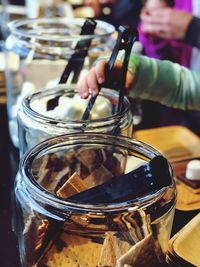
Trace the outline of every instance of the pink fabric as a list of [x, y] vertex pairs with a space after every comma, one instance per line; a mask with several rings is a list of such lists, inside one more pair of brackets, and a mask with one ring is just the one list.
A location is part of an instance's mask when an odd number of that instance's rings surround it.
[[[155, 58], [171, 60], [172, 62], [176, 62], [186, 67], [189, 67], [190, 63], [192, 48], [191, 46], [183, 43], [184, 42], [173, 40], [166, 40], [159, 38], [154, 37], [150, 37], [145, 34], [141, 31], [140, 24], [138, 28], [139, 32], [139, 38], [144, 47], [145, 54], [151, 57]], [[192, 0], [175, 0], [175, 3], [174, 8], [177, 9], [192, 12]]]

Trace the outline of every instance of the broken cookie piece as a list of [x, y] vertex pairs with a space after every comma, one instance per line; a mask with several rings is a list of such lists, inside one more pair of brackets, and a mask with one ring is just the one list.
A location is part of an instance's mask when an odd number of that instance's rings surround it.
[[92, 171], [89, 176], [87, 176], [84, 180], [84, 181], [88, 188], [101, 184], [105, 183], [107, 181], [113, 177], [113, 175], [108, 169], [103, 166], [105, 165], [102, 165]]
[[79, 176], [77, 173], [74, 173], [62, 186], [59, 190], [58, 189], [56, 193], [59, 197], [66, 198], [67, 198], [75, 194], [83, 191], [87, 189], [88, 189], [81, 178]]
[[122, 267], [126, 264], [136, 267], [144, 267], [148, 266], [149, 267], [153, 267], [158, 266], [159, 262], [158, 258], [156, 254], [156, 250], [155, 241], [152, 235], [153, 234], [148, 234], [145, 238], [138, 242], [133, 246], [130, 249], [130, 250], [117, 260], [117, 267]]
[[104, 267], [105, 266], [116, 266], [117, 260], [119, 258], [127, 252], [131, 248], [131, 244], [124, 240], [122, 240], [116, 236], [115, 235], [113, 232], [107, 232], [106, 235], [106, 237], [103, 244], [99, 261], [98, 266]]

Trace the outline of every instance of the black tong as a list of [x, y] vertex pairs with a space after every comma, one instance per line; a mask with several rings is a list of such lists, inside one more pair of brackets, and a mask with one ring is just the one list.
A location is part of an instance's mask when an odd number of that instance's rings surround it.
[[[119, 26], [118, 31], [118, 37], [114, 48], [110, 58], [106, 67], [105, 74], [108, 78], [113, 68], [115, 62], [117, 58], [119, 51], [124, 50], [125, 52], [122, 69], [120, 82], [118, 85], [114, 86], [119, 89], [119, 93], [118, 112], [122, 109], [123, 100], [125, 92], [126, 76], [131, 50], [134, 43], [138, 38], [138, 32], [135, 28], [131, 28], [127, 26]], [[87, 120], [89, 116], [91, 110], [95, 102], [96, 98], [96, 97], [91, 96], [85, 111], [82, 117], [82, 120]], [[100, 91], [102, 87], [112, 87], [111, 82], [105, 82], [107, 83], [100, 86], [99, 87], [99, 91]]]
[[170, 171], [170, 167], [168, 161], [162, 156], [155, 156], [151, 161], [126, 174], [116, 177], [111, 178], [110, 180], [100, 185], [96, 186], [84, 191], [70, 197], [69, 200], [78, 201], [78, 202], [94, 204], [105, 203], [112, 203], [131, 200], [150, 195], [158, 191], [171, 185], [172, 183], [172, 171]]
[[[77, 83], [80, 73], [84, 64], [85, 59], [88, 53], [89, 48], [92, 40], [92, 38], [84, 38], [86, 39], [81, 40], [76, 44], [74, 53], [69, 60], [63, 72], [59, 81], [59, 84], [63, 84], [67, 82], [68, 79], [70, 74], [73, 73], [72, 82], [73, 83]], [[93, 35], [97, 24], [95, 20], [91, 18], [88, 18], [83, 25], [81, 30], [80, 35]], [[58, 107], [58, 103], [60, 96], [60, 95], [54, 98], [49, 100], [47, 103], [47, 110], [53, 110], [57, 105]]]
[[[73, 72], [72, 84], [73, 83], [77, 83], [78, 79], [84, 63], [85, 57], [87, 56], [88, 52], [92, 39], [93, 38], [89, 38], [81, 40], [77, 43], [77, 44], [75, 48], [75, 52], [70, 59], [60, 79], [59, 84], [61, 84], [66, 83], [66, 82], [68, 79], [71, 72]], [[93, 34], [97, 24], [92, 18], [88, 18], [82, 27], [80, 35], [91, 35]]]

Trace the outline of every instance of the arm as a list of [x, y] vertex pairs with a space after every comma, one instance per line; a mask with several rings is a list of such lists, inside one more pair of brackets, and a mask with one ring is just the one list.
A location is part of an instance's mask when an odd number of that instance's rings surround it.
[[139, 97], [143, 99], [148, 99], [154, 101], [159, 102], [167, 106], [181, 109], [200, 110], [200, 72], [193, 72], [177, 64], [172, 63], [168, 61], [163, 61], [152, 59], [142, 56], [132, 55], [129, 66], [130, 71], [134, 77], [134, 83], [130, 91], [130, 95], [134, 97]]
[[[167, 106], [181, 109], [196, 110], [200, 110], [200, 73], [192, 71], [177, 64], [167, 61], [163, 61], [155, 59], [151, 59], [147, 57], [138, 55], [132, 55], [129, 62], [129, 70], [127, 71], [126, 86], [128, 93], [132, 96], [159, 102]], [[107, 60], [100, 60], [90, 71], [85, 78], [81, 79], [78, 84], [79, 93], [82, 98], [87, 98], [89, 95], [90, 90], [93, 96], [98, 95], [98, 84], [103, 84], [105, 81], [105, 71]], [[111, 74], [110, 73], [112, 79], [119, 79], [122, 65], [120, 61], [124, 55], [121, 54], [118, 61], [116, 61], [114, 68]]]

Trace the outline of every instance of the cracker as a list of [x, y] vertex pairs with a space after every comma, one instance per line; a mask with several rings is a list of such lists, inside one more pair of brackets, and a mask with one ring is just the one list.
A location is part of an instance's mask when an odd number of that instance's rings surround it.
[[117, 267], [124, 267], [125, 264], [130, 265], [136, 267], [146, 267], [146, 266], [150, 267], [154, 267], [158, 265], [159, 263], [157, 256], [155, 251], [156, 251], [155, 241], [151, 234], [148, 234], [146, 237], [137, 243], [126, 253], [120, 258], [117, 261]]
[[76, 154], [76, 157], [78, 160], [79, 161], [85, 166], [90, 169], [93, 169], [95, 165], [99, 163], [99, 162], [97, 154], [97, 151], [96, 151], [92, 149], [83, 149], [79, 150]]
[[44, 263], [49, 267], [54, 267], [58, 266], [67, 267], [77, 267], [82, 266], [93, 267], [98, 266], [98, 260], [100, 256], [102, 244], [95, 243], [84, 237], [79, 236], [66, 233], [63, 233], [60, 238], [64, 241], [66, 245], [62, 250], [63, 251], [58, 251], [54, 245], [48, 252], [45, 257], [45, 261]]
[[91, 174], [84, 179], [84, 183], [86, 184], [88, 188], [104, 183], [113, 177], [113, 174], [106, 168], [102, 165], [100, 167], [92, 171]]
[[123, 255], [131, 248], [131, 244], [126, 241], [122, 240], [114, 235], [115, 234], [111, 232], [107, 232], [106, 235], [101, 251], [101, 255], [100, 257], [98, 266], [116, 266], [117, 259], [119, 258]]
[[82, 180], [77, 173], [74, 173], [63, 185], [59, 190], [58, 189], [56, 193], [59, 197], [66, 198], [67, 198], [75, 194], [83, 191], [87, 189], [88, 189]]

